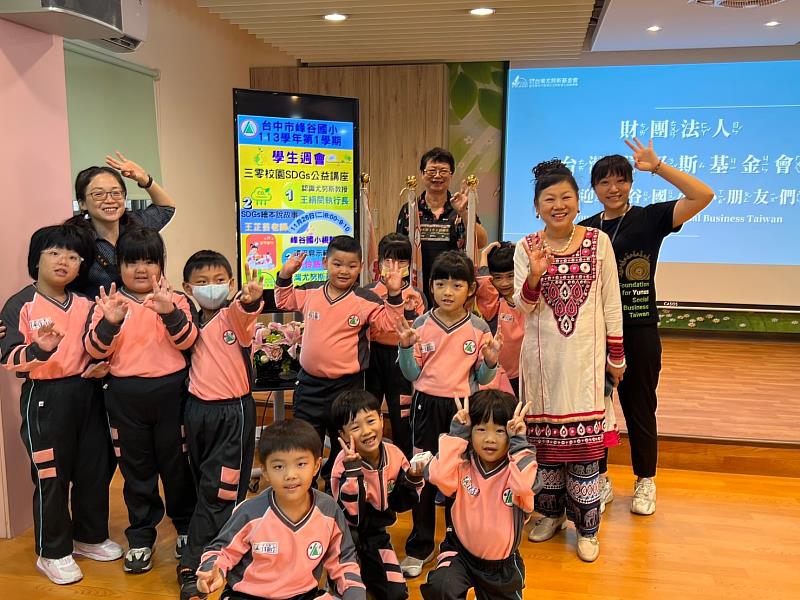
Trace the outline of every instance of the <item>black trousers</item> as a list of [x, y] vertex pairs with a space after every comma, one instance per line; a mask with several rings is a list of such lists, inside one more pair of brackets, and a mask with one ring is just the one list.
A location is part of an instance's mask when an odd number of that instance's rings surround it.
[[514, 392], [514, 395], [518, 398], [520, 397], [519, 392], [519, 377], [515, 377], [517, 378], [510, 379], [510, 384]]
[[408, 589], [389, 535], [385, 529], [366, 533], [359, 533], [356, 529], [351, 529], [358, 556], [362, 578], [368, 592], [372, 594], [375, 600], [406, 600], [408, 596]]
[[[438, 441], [440, 434], [448, 432], [456, 409], [454, 399], [429, 395], [422, 392], [415, 392], [412, 402], [412, 426], [413, 444], [415, 451], [429, 451], [435, 455], [438, 451]], [[436, 507], [435, 502], [437, 487], [427, 483], [420, 492], [420, 501], [412, 510], [413, 527], [406, 544], [406, 555], [425, 560], [433, 551], [436, 522]], [[449, 510], [452, 500], [448, 499], [445, 505], [445, 515], [449, 517]]]
[[657, 325], [629, 326], [624, 328], [624, 344], [627, 366], [624, 376], [618, 387], [618, 394], [625, 419], [629, 438], [633, 471], [639, 477], [653, 477], [656, 473], [658, 448], [657, 441], [658, 436], [656, 415], [657, 405], [656, 391], [660, 374], [662, 349]]
[[184, 386], [186, 371], [181, 371], [167, 376], [155, 378], [109, 378], [105, 391], [105, 401], [119, 462], [119, 467], [124, 479], [123, 495], [128, 511], [130, 525], [125, 532], [130, 547], [152, 547], [156, 540], [156, 527], [163, 517], [165, 509], [159, 493], [158, 482], [160, 477], [164, 490], [166, 511], [179, 535], [187, 534], [190, 520], [196, 503], [196, 494], [187, 458], [182, 421], [185, 395]]
[[508, 558], [501, 560], [483, 560], [472, 555], [462, 547], [452, 532], [448, 532], [447, 536], [443, 542], [436, 569], [429, 572], [426, 583], [422, 584], [420, 591], [425, 600], [464, 600], [470, 588], [474, 589], [476, 600], [496, 600], [501, 599], [518, 600], [522, 597], [525, 575], [524, 563], [517, 550]]
[[190, 395], [186, 403], [184, 419], [190, 466], [197, 491], [197, 503], [189, 524], [187, 545], [182, 554], [180, 564], [195, 571], [199, 566], [201, 556], [206, 545], [213, 540], [230, 517], [236, 504], [245, 500], [254, 456], [255, 434], [255, 404], [251, 394], [240, 398], [215, 401], [204, 401]]
[[[255, 596], [235, 591], [227, 587], [220, 596], [220, 600], [269, 600], [271, 599], [259, 596]], [[312, 590], [306, 593], [292, 597], [286, 600], [313, 600], [317, 598], [329, 598], [333, 600], [334, 597], [322, 590], [316, 589], [318, 590]]]
[[109, 495], [108, 489], [112, 473], [111, 466], [112, 451], [99, 380], [76, 377], [51, 380], [27, 380], [23, 383], [21, 398], [21, 437], [31, 461], [31, 474], [34, 485], [33, 506], [35, 550], [43, 558], [58, 559], [73, 554], [73, 540], [91, 544], [100, 543], [108, 539]]
[[298, 384], [293, 395], [293, 411], [294, 417], [309, 422], [316, 430], [323, 444], [326, 432], [330, 440], [330, 453], [321, 470], [321, 475], [325, 481], [327, 491], [330, 487], [330, 480], [333, 464], [341, 448], [338, 441], [339, 433], [334, 426], [331, 420], [330, 409], [335, 398], [343, 391], [354, 389], [364, 389], [364, 376], [363, 372], [335, 379], [330, 379], [314, 377], [301, 369], [298, 375]]
[[403, 375], [397, 362], [398, 352], [397, 346], [390, 346], [376, 343], [372, 343], [370, 349], [370, 364], [366, 373], [365, 388], [380, 401], [385, 398], [387, 405], [392, 432], [392, 441], [409, 459], [412, 455], [411, 433], [410, 426], [411, 399], [413, 392], [413, 386]]

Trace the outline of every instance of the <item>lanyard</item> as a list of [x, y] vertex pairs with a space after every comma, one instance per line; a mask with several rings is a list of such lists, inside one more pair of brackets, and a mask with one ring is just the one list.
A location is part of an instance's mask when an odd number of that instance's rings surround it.
[[[630, 209], [630, 203], [626, 209], [626, 210], [620, 218], [616, 226], [610, 239], [613, 247], [613, 245], [621, 225], [627, 213]], [[601, 214], [601, 230], [603, 230], [604, 214], [604, 210]]]

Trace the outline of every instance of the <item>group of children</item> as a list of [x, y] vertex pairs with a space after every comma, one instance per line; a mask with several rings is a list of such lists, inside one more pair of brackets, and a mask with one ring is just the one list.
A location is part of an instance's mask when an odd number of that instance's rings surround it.
[[[328, 280], [294, 287], [291, 279], [304, 262], [302, 253], [288, 258], [277, 279], [274, 298], [281, 309], [302, 312], [305, 326], [300, 372], [293, 400], [294, 419], [264, 429], [258, 449], [268, 487], [260, 496], [245, 500], [254, 451], [255, 427], [250, 348], [257, 317], [262, 309], [263, 286], [253, 272], [236, 295], [231, 264], [218, 252], [199, 251], [187, 260], [181, 294], [163, 277], [165, 250], [159, 233], [143, 228], [126, 230], [116, 244], [122, 284], [103, 291], [93, 302], [68, 290], [92, 256], [92, 243], [79, 228], [64, 225], [42, 228], [32, 238], [27, 266], [34, 282], [9, 300], [1, 313], [9, 332], [0, 342], [3, 365], [23, 376], [22, 435], [32, 463], [37, 567], [58, 584], [78, 581], [82, 576], [73, 554], [104, 561], [124, 557], [124, 571], [138, 574], [150, 570], [157, 526], [166, 512], [175, 527], [181, 600], [200, 598], [225, 586], [222, 598], [366, 598], [408, 598], [405, 577], [416, 577], [433, 558], [437, 489], [445, 496], [447, 531], [436, 566], [421, 589], [424, 598], [463, 598], [472, 586], [480, 598], [519, 598], [525, 571], [517, 550], [538, 484], [535, 452], [525, 439], [524, 406], [515, 400], [522, 321], [513, 304], [513, 247], [487, 247], [477, 278], [472, 262], [461, 251], [442, 252], [428, 274], [434, 308], [426, 311], [427, 299], [409, 284], [410, 243], [404, 235], [390, 234], [380, 241], [381, 281], [359, 288], [362, 249], [354, 238], [340, 235], [331, 241], [324, 260]], [[108, 487], [117, 460], [124, 480], [123, 494], [129, 517], [127, 552], [108, 538]], [[414, 525], [403, 562], [398, 561], [387, 532], [398, 512], [411, 509]], [[393, 443], [383, 439], [382, 400], [389, 410]], [[330, 439], [330, 458], [322, 464], [323, 439]], [[314, 486], [320, 473], [332, 498]], [[330, 593], [317, 587], [324, 569]], [[490, 323], [471, 313], [474, 301]]]

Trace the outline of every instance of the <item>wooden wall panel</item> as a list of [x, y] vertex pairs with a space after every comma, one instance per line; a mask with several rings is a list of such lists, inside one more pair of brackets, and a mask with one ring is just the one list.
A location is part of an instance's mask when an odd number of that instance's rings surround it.
[[446, 144], [447, 126], [447, 70], [444, 64], [431, 65], [395, 65], [377, 66], [293, 68], [260, 67], [251, 69], [251, 85], [253, 89], [342, 96], [359, 98], [360, 104], [360, 149], [361, 169], [371, 175], [370, 196], [374, 222], [379, 237], [394, 230], [400, 204], [399, 193], [408, 174], [418, 174], [418, 162], [420, 155], [433, 146]]

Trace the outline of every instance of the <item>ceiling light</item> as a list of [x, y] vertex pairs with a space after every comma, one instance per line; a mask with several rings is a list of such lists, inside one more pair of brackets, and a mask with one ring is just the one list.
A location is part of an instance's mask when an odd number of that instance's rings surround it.
[[774, 21], [769, 21], [764, 24], [767, 27], [775, 27], [780, 25], [781, 23], [778, 21], [776, 21], [772, 20]]
[[657, 32], [661, 30], [661, 27], [657, 25], [654, 25], [647, 28], [647, 31], [652, 32]]
[[345, 15], [337, 13], [332, 13], [324, 16], [323, 18], [328, 21], [337, 22], [343, 21], [347, 19], [347, 15]]
[[476, 8], [469, 11], [471, 15], [480, 16], [486, 16], [496, 13], [495, 9], [489, 8]]

